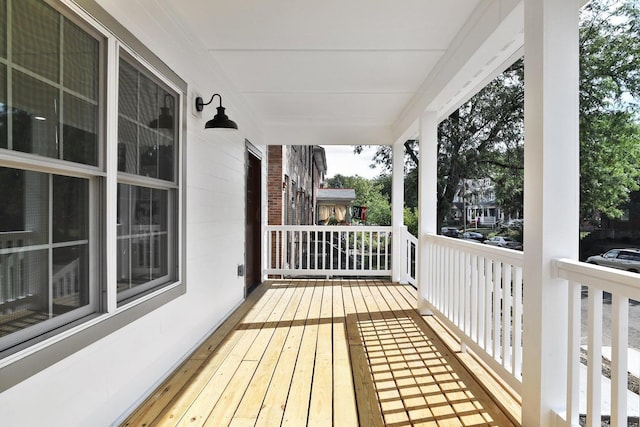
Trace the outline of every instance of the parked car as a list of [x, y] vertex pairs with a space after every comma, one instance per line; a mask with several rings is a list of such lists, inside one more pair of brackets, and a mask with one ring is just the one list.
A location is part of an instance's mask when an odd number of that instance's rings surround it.
[[460, 236], [461, 239], [466, 240], [470, 240], [480, 242], [484, 242], [485, 238], [482, 234], [477, 232], [465, 231]]
[[442, 227], [441, 230], [441, 235], [451, 237], [458, 238], [460, 234], [460, 232], [457, 228], [453, 227]]
[[637, 273], [640, 272], [640, 249], [612, 249], [599, 255], [588, 257], [586, 262], [593, 264], [615, 268]]
[[517, 250], [522, 250], [523, 248], [522, 243], [510, 237], [506, 236], [495, 236], [483, 241], [483, 243], [486, 244], [505, 248]]
[[508, 228], [522, 230], [524, 222], [523, 219], [511, 219], [507, 221], [506, 225]]

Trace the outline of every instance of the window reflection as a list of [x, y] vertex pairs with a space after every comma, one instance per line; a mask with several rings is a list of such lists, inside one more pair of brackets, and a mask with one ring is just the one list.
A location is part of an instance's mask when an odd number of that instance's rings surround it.
[[118, 289], [123, 298], [129, 295], [127, 291], [144, 285], [153, 285], [155, 280], [164, 278], [161, 283], [169, 280], [168, 223], [168, 212], [169, 206], [168, 191], [128, 185], [118, 184]]
[[7, 36], [7, 17], [6, 13], [7, 9], [7, 4], [6, 0], [0, 0], [0, 57], [6, 58], [7, 54], [6, 46]]
[[118, 171], [169, 181], [174, 181], [175, 155], [174, 148], [176, 139], [175, 110], [177, 99], [122, 58], [120, 64], [119, 84]]
[[[3, 202], [3, 207], [0, 211], [0, 337], [12, 333], [89, 304], [89, 286], [88, 193], [89, 185], [86, 179], [75, 178], [0, 167], [0, 198]], [[49, 234], [49, 224], [52, 224], [53, 234]]]
[[14, 71], [12, 84], [14, 97], [12, 113], [13, 130], [12, 137], [14, 150], [50, 157], [58, 157], [58, 113], [59, 103], [58, 92], [55, 88], [22, 73]]
[[65, 95], [64, 100], [63, 141], [63, 158], [70, 161], [92, 165], [97, 165], [98, 163], [97, 106], [70, 95]]
[[[98, 138], [98, 90], [100, 65], [99, 41], [58, 13], [44, 2], [35, 0], [11, 1], [11, 28], [6, 29], [6, 0], [1, 0], [0, 5], [0, 23], [1, 43], [0, 55], [8, 58], [7, 65], [0, 64], [0, 147], [51, 158], [61, 159], [97, 167], [99, 161]], [[6, 51], [6, 30], [11, 34], [9, 41], [10, 55]], [[8, 134], [7, 116], [11, 113], [12, 133]], [[7, 89], [11, 87], [11, 104], [8, 105]]]
[[12, 56], [14, 62], [52, 81], [59, 81], [59, 75], [60, 43], [59, 39], [60, 31], [60, 23], [59, 14], [52, 8], [43, 2], [35, 0], [12, 1], [12, 19], [14, 23], [20, 23], [20, 25], [13, 25], [12, 38]]
[[7, 121], [8, 115], [7, 100], [6, 67], [2, 64], [0, 64], [0, 148], [8, 148], [8, 138], [7, 131], [8, 133]]

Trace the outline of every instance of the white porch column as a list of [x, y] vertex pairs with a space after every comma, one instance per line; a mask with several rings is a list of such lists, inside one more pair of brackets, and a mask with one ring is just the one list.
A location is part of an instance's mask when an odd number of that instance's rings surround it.
[[392, 246], [392, 282], [407, 281], [403, 276], [402, 269], [403, 258], [402, 249], [402, 242], [404, 218], [403, 219], [404, 203], [404, 146], [402, 142], [392, 145], [392, 190], [391, 195], [392, 225], [393, 229]]
[[418, 294], [418, 310], [423, 314], [430, 314], [426, 308], [425, 302], [428, 296], [428, 278], [429, 274], [428, 267], [429, 256], [427, 248], [426, 233], [437, 234], [437, 130], [438, 124], [436, 112], [425, 111], [420, 119], [419, 151], [418, 212], [419, 227], [418, 238], [418, 259], [417, 272]]
[[566, 406], [568, 289], [565, 282], [552, 278], [552, 260], [562, 257], [577, 259], [579, 234], [578, 49], [579, 1], [525, 0], [525, 125], [524, 240], [523, 405], [522, 424], [526, 426], [544, 426], [555, 425], [553, 411], [563, 413]]

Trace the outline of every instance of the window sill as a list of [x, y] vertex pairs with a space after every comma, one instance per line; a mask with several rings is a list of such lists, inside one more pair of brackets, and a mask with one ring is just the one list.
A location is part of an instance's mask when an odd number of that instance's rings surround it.
[[0, 360], [0, 394], [15, 385], [107, 336], [123, 327], [131, 324], [143, 316], [170, 302], [185, 293], [186, 288], [184, 283], [177, 282], [137, 299], [118, 309], [114, 313], [94, 314], [67, 325], [65, 331], [52, 331], [55, 335], [46, 338], [35, 344], [28, 342], [16, 347], [5, 351], [7, 355]]

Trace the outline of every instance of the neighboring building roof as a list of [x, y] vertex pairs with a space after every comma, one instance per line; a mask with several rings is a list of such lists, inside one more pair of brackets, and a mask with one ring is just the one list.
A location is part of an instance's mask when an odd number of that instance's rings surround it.
[[327, 164], [326, 159], [325, 150], [323, 147], [319, 146], [314, 146], [313, 151], [313, 155], [320, 171], [325, 174], [327, 170]]
[[323, 189], [318, 189], [317, 198], [317, 202], [326, 201], [341, 201], [350, 202], [356, 199], [356, 194], [354, 189], [343, 189], [325, 188]]

